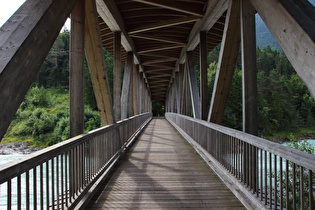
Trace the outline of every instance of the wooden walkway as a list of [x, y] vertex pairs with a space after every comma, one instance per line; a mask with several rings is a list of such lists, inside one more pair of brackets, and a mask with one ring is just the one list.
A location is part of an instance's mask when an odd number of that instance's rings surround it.
[[88, 205], [85, 209], [106, 209], [110, 208], [123, 209], [175, 209], [190, 208], [194, 209], [198, 208], [211, 209], [246, 209], [239, 201], [229, 190], [179, 133], [164, 119], [153, 119], [135, 144], [116, 167], [113, 174]]

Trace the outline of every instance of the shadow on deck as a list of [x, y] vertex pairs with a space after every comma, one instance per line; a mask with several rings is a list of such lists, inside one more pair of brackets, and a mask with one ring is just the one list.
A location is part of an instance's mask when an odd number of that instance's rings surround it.
[[113, 171], [113, 175], [107, 180], [103, 184], [85, 209], [122, 208], [135, 209], [139, 208], [142, 209], [155, 208], [162, 209], [185, 208], [228, 209], [246, 209], [241, 203], [209, 167], [191, 146], [177, 131], [171, 124], [164, 119], [153, 119], [139, 138], [126, 155], [122, 158]]

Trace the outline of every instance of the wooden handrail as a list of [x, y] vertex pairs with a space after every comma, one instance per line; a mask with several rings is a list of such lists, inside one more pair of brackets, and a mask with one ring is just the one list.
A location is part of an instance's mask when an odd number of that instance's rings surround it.
[[302, 209], [306, 208], [313, 209], [314, 207], [315, 187], [314, 183], [315, 171], [315, 155], [307, 153], [242, 132], [204, 121], [175, 113], [166, 113], [164, 117], [176, 127], [187, 135], [203, 149], [211, 158], [217, 166], [230, 173], [223, 172], [224, 176], [227, 175], [235, 183], [240, 183], [242, 191], [248, 191], [247, 195], [255, 195], [267, 208], [274, 209], [280, 208], [293, 209], [299, 206]]

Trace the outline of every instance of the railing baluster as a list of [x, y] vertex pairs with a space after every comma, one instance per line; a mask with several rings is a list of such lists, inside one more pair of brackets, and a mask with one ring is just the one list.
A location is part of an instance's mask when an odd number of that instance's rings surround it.
[[54, 158], [52, 158], [51, 161], [51, 183], [52, 191], [51, 189], [52, 194], [51, 192], [52, 202], [52, 209], [55, 209], [55, 181], [54, 183], [55, 177], [55, 169]]
[[26, 171], [26, 178], [25, 182], [26, 188], [26, 209], [29, 210], [30, 204], [30, 192], [29, 185], [30, 187], [29, 178], [29, 171]]
[[50, 199], [49, 194], [50, 196], [49, 190], [50, 192], [49, 183], [49, 174], [50, 176], [49, 169], [49, 161], [47, 161], [46, 164], [46, 209], [49, 209], [50, 207], [50, 203], [49, 201]]
[[60, 191], [59, 186], [59, 169], [60, 171], [59, 162], [59, 154], [56, 158], [56, 181], [57, 179], [56, 188], [56, 201], [57, 209], [60, 209], [60, 193], [59, 189]]
[[303, 187], [304, 189], [303, 182], [304, 174], [303, 172], [304, 170], [302, 166], [300, 166], [300, 198], [301, 206], [301, 210], [304, 210], [304, 195], [303, 191], [304, 193]]
[[293, 180], [293, 209], [295, 210], [296, 208], [296, 167], [295, 163], [293, 163], [292, 170], [293, 177], [292, 182]]
[[312, 209], [313, 207], [313, 198], [314, 200], [313, 195], [313, 186], [312, 182], [313, 184], [312, 176], [313, 178], [312, 170], [310, 170], [309, 169], [308, 174], [309, 179], [308, 177], [309, 186], [309, 190], [308, 188], [309, 194], [309, 209]]
[[61, 170], [60, 176], [61, 174], [60, 180], [61, 178], [61, 192], [60, 190], [61, 196], [61, 209], [64, 209], [64, 191], [65, 193], [64, 186], [64, 154], [61, 154], [61, 166], [60, 170]]
[[286, 174], [285, 178], [286, 186], [286, 209], [289, 209], [289, 164], [288, 160], [285, 161], [286, 167]]
[[283, 208], [283, 178], [282, 180], [283, 172], [283, 161], [281, 156], [279, 161], [280, 161], [279, 179], [280, 186], [279, 187], [280, 193], [280, 209], [282, 210]]
[[263, 151], [264, 150], [260, 149], [260, 163], [259, 167], [261, 168], [260, 173], [260, 198], [262, 202], [263, 200]]
[[37, 208], [37, 170], [35, 166], [33, 169], [33, 202], [34, 210], [38, 209]]
[[277, 157], [278, 156], [274, 155], [274, 208], [277, 209]]
[[43, 170], [43, 164], [44, 163], [40, 164], [40, 204], [41, 208], [39, 209], [43, 210], [44, 208], [44, 189], [43, 178], [44, 180], [43, 172], [44, 168]]
[[7, 182], [7, 210], [11, 210], [12, 202], [12, 182], [10, 178]]
[[265, 197], [265, 205], [267, 205], [268, 194], [267, 187], [268, 183], [267, 185], [267, 177], [268, 173], [267, 164], [267, 152], [265, 149], [265, 155], [264, 153], [265, 162], [264, 160], [265, 166], [265, 174], [264, 172], [265, 176], [264, 175], [265, 181], [264, 180], [265, 185], [265, 191], [264, 189]]
[[20, 210], [21, 210], [22, 203], [21, 198], [21, 175], [18, 175], [17, 178], [17, 209]]
[[269, 151], [269, 206], [271, 210], [272, 207], [272, 155]]

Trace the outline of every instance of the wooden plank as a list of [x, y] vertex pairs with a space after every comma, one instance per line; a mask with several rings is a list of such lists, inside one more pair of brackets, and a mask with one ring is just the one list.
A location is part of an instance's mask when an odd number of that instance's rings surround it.
[[140, 26], [136, 28], [129, 29], [128, 34], [134, 34], [148, 31], [162, 28], [179, 25], [186, 23], [194, 22], [200, 19], [194, 16], [189, 16], [187, 17], [170, 19], [165, 21], [160, 21], [158, 22], [145, 25], [145, 24]]
[[0, 105], [1, 109], [0, 114], [0, 142], [4, 135], [30, 86], [40, 67], [49, 51], [76, 2], [76, 0], [59, 0], [51, 1], [29, 0], [24, 3], [9, 19], [0, 29]]
[[70, 44], [69, 78], [70, 106], [70, 138], [78, 135], [84, 133], [84, 70], [84, 38], [85, 4], [85, 0], [78, 0], [76, 5], [73, 10], [71, 14], [71, 21]]
[[208, 121], [213, 122], [219, 124], [222, 122], [224, 111], [227, 99], [229, 90], [233, 76], [236, 61], [238, 54], [241, 37], [240, 36], [240, 0], [236, 0], [234, 1], [230, 1], [228, 12], [227, 14], [225, 26], [218, 64], [218, 68], [215, 81], [209, 113], [208, 117]]
[[[313, 16], [309, 15], [308, 9], [301, 8], [292, 1], [289, 1], [284, 4], [279, 3], [285, 1], [280, 1], [267, 0], [262, 2], [258, 0], [250, 0], [252, 4], [255, 8], [280, 46], [299, 75], [307, 87], [314, 98], [315, 98], [315, 73], [314, 69], [315, 63], [315, 39], [314, 34], [315, 24]], [[302, 24], [300, 21], [306, 21]]]
[[133, 52], [128, 52], [127, 55], [127, 60], [124, 73], [123, 86], [122, 85], [121, 103], [121, 118], [122, 120], [128, 117], [128, 105], [129, 93], [131, 76], [133, 65]]
[[86, 209], [124, 208], [132, 209], [136, 208], [143, 209], [149, 209], [156, 208], [160, 209], [183, 208], [217, 208], [246, 209], [241, 203], [231, 192], [187, 142], [165, 119], [153, 119], [139, 139], [117, 166], [114, 170], [114, 175], [102, 186], [104, 186], [91, 201]]
[[114, 32], [114, 71], [113, 76], [114, 84], [113, 91], [114, 113], [116, 122], [120, 120], [121, 116], [121, 32]]
[[86, 54], [92, 81], [95, 96], [100, 115], [101, 121], [103, 126], [114, 123], [114, 119], [109, 88], [106, 70], [105, 65], [105, 61], [101, 42], [98, 22], [98, 18], [96, 10], [96, 6], [94, 1], [87, 1], [86, 4], [85, 27], [85, 44]]
[[256, 58], [256, 44], [255, 21], [255, 16], [256, 12], [249, 0], [241, 0], [241, 27], [242, 59], [243, 99], [243, 131], [250, 134], [257, 135], [258, 131], [257, 112], [257, 81]]
[[197, 80], [193, 62], [192, 54], [191, 50], [190, 52], [187, 52], [187, 56], [186, 63], [188, 72], [188, 79], [191, 97], [191, 98], [193, 113], [194, 118], [201, 119], [201, 106], [199, 94], [199, 90]]
[[200, 42], [199, 46], [200, 50], [199, 56], [200, 54], [200, 90], [201, 110], [201, 119], [206, 120], [207, 120], [208, 114], [208, 81], [207, 76], [208, 78], [207, 71], [208, 67], [207, 62], [207, 32], [205, 31], [201, 31], [200, 34]]
[[187, 6], [187, 5], [165, 0], [133, 0], [133, 1], [142, 3], [155, 6], [159, 6], [158, 7], [172, 10], [180, 12], [201, 17], [202, 15], [201, 11], [198, 11], [196, 8]]

